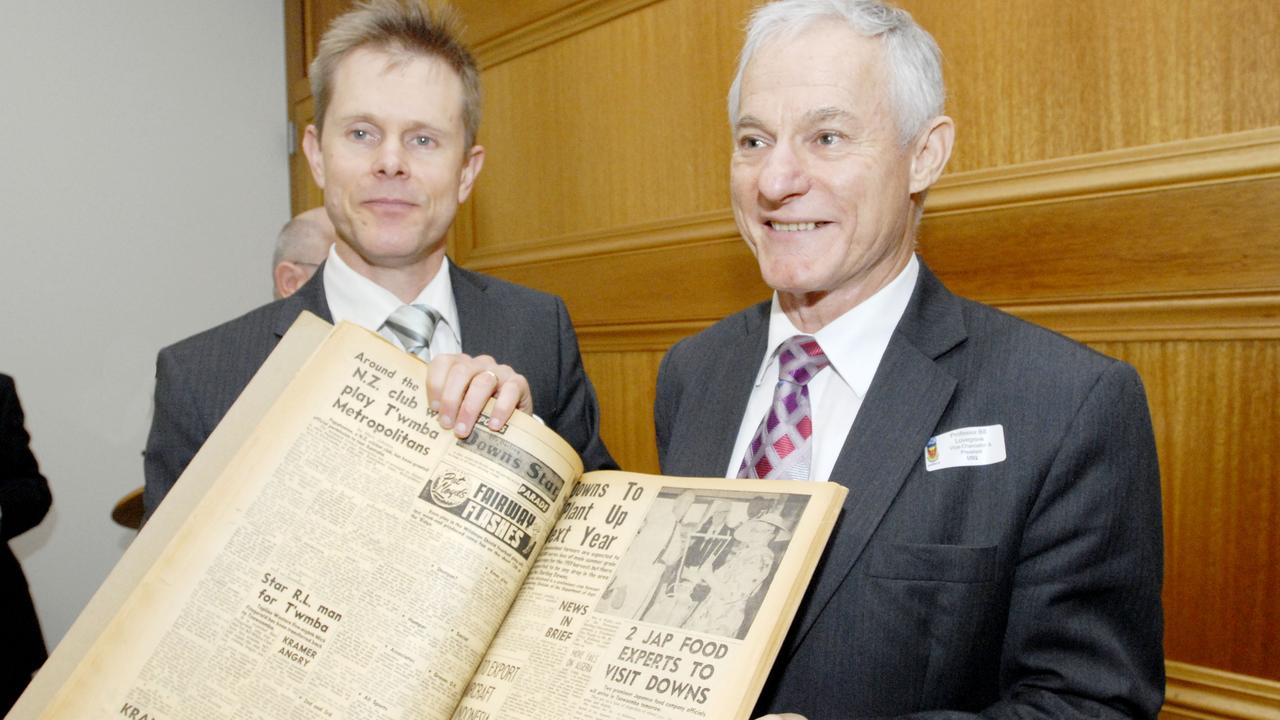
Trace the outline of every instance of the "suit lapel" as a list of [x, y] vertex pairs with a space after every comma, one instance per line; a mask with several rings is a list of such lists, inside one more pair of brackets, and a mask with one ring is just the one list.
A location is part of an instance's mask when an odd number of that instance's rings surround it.
[[681, 425], [700, 442], [674, 443], [680, 455], [671, 458], [667, 464], [682, 473], [695, 476], [722, 477], [729, 463], [738, 432], [767, 345], [770, 304], [766, 302], [751, 308], [742, 315], [738, 332], [717, 357], [713, 372], [697, 381], [706, 383], [701, 391], [693, 397], [699, 398], [698, 405], [689, 422]]
[[332, 322], [332, 317], [327, 301], [323, 284], [324, 264], [322, 263], [308, 282], [293, 295], [280, 301], [273, 330], [277, 337], [283, 336], [303, 311], [309, 311], [328, 322]]
[[846, 578], [916, 463], [922, 459], [925, 445], [950, 401], [956, 385], [955, 379], [936, 364], [935, 359], [964, 341], [966, 334], [959, 304], [922, 262], [915, 292], [881, 360], [869, 390], [835, 466], [832, 479], [850, 488], [842, 513], [806, 604], [802, 609], [788, 653], [793, 652]]
[[484, 276], [464, 270], [450, 260], [450, 278], [460, 325], [459, 332], [462, 339], [462, 352], [474, 356], [486, 354], [499, 358], [510, 356], [504, 346], [510, 336], [499, 324], [503, 314], [486, 307], [487, 284]]

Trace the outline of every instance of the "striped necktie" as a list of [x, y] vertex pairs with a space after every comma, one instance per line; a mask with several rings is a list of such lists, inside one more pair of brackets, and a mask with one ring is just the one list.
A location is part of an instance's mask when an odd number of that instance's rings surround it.
[[429, 346], [437, 324], [441, 319], [441, 315], [435, 310], [425, 305], [416, 304], [414, 305], [403, 305], [394, 311], [383, 324], [399, 340], [406, 351], [415, 355], [424, 360], [429, 360]]
[[812, 422], [807, 383], [830, 363], [816, 340], [812, 336], [796, 335], [784, 341], [779, 350], [779, 376], [771, 408], [762, 421], [746, 451], [738, 473], [739, 478], [807, 479], [810, 473]]

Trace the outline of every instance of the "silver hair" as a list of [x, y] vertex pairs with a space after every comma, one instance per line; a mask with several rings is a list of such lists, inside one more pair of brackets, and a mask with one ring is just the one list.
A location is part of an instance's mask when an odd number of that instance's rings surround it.
[[941, 65], [941, 51], [932, 36], [917, 23], [908, 12], [876, 0], [779, 0], [760, 7], [751, 16], [728, 99], [729, 123], [736, 123], [739, 107], [741, 83], [746, 66], [760, 47], [772, 41], [795, 36], [818, 21], [832, 18], [844, 21], [853, 30], [866, 37], [882, 38], [888, 74], [890, 100], [895, 112], [900, 141], [905, 147], [935, 117], [943, 113], [945, 94]]

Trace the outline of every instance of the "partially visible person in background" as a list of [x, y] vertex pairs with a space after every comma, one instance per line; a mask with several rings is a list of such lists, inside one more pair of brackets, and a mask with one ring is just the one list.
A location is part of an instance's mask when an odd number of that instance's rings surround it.
[[0, 556], [0, 715], [7, 713], [25, 689], [33, 674], [45, 661], [47, 653], [39, 623], [21, 566], [8, 544], [8, 540], [37, 526], [49, 511], [52, 499], [47, 481], [40, 473], [37, 462], [29, 447], [29, 436], [25, 429], [23, 414], [12, 377], [0, 374], [0, 532], [5, 540]]
[[277, 238], [273, 255], [274, 298], [279, 299], [290, 296], [309, 280], [327, 256], [329, 249], [337, 240], [336, 231], [323, 206], [301, 212], [283, 226]]

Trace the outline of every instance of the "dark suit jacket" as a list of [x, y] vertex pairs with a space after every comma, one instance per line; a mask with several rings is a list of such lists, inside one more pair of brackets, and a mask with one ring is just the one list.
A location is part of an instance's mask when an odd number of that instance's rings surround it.
[[[256, 309], [241, 317], [163, 349], [158, 355], [154, 416], [145, 454], [144, 512], [148, 518], [296, 318], [304, 309], [331, 321], [321, 269], [296, 294]], [[557, 297], [458, 268], [450, 262], [452, 284], [458, 311], [464, 353], [474, 355], [488, 354], [527, 377], [533, 396], [534, 411], [548, 426], [566, 439], [581, 456], [586, 470], [617, 467], [598, 435], [599, 413], [594, 391], [583, 369], [576, 338], [565, 307]]]
[[6, 712], [26, 686], [32, 675], [46, 659], [46, 648], [24, 574], [18, 561], [8, 544], [8, 540], [38, 525], [47, 513], [52, 500], [47, 481], [40, 473], [37, 462], [29, 447], [29, 437], [24, 426], [24, 417], [13, 381], [8, 375], [0, 375], [0, 533], [5, 541], [0, 552], [0, 714]]
[[[1144, 391], [1134, 369], [1067, 339], [950, 293], [923, 264], [910, 304], [891, 339], [830, 478], [850, 489], [833, 537], [763, 692], [757, 711], [798, 712], [813, 720], [940, 711], [940, 718], [981, 711], [993, 717], [1154, 717], [1162, 701], [1162, 536], [1158, 468]], [[671, 348], [660, 368], [655, 413], [661, 469], [671, 475], [723, 475], [767, 340], [768, 303], [738, 313]], [[997, 464], [925, 471], [924, 450], [929, 438], [958, 428], [1002, 424], [1008, 459]]]

